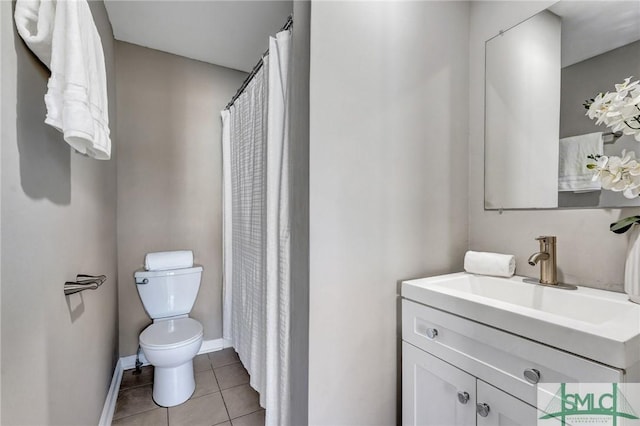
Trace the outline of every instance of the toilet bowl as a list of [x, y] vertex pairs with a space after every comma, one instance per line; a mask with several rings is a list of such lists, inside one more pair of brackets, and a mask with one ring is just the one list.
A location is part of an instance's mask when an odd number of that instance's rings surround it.
[[147, 327], [140, 335], [139, 342], [146, 359], [155, 367], [154, 374], [153, 399], [159, 406], [170, 407], [180, 404], [188, 400], [195, 390], [195, 384], [193, 366], [193, 359], [200, 349], [203, 339], [203, 327], [197, 320], [186, 317], [177, 319], [160, 320]]
[[142, 331], [139, 337], [139, 344], [146, 358], [154, 368], [153, 400], [160, 406], [171, 407], [182, 403], [189, 399], [195, 390], [195, 383], [193, 367], [193, 359], [200, 349], [203, 341], [203, 326], [196, 320], [188, 317], [198, 293], [203, 267], [196, 265], [186, 268], [154, 271], [138, 270], [134, 274], [137, 289], [145, 309], [154, 322]]

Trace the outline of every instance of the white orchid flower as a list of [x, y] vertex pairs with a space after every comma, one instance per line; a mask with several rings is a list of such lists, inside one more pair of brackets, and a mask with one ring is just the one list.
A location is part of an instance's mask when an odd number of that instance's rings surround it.
[[631, 78], [632, 77], [629, 77], [625, 79], [623, 83], [615, 85], [616, 91], [620, 96], [622, 98], [626, 97], [628, 95], [629, 91], [636, 87], [638, 85], [639, 81], [630, 82]]
[[640, 164], [636, 159], [636, 155], [634, 151], [629, 151], [623, 150], [620, 156], [601, 156], [597, 157], [595, 165], [590, 166], [594, 173], [593, 178], [594, 181], [600, 181], [603, 189], [610, 190], [616, 192], [622, 192], [624, 197], [631, 198], [636, 198], [640, 192]]
[[621, 83], [615, 85], [616, 92], [599, 93], [593, 100], [584, 103], [588, 108], [586, 115], [591, 119], [595, 119], [597, 125], [604, 124], [615, 132], [621, 131], [626, 135], [630, 135], [640, 142], [640, 80], [631, 81], [632, 77], [628, 77]]
[[623, 150], [621, 154], [622, 158], [622, 160], [621, 161], [623, 165], [628, 166], [629, 163], [635, 160], [635, 151], [629, 151]]
[[639, 194], [640, 196], [640, 185], [636, 187], [631, 189], [627, 189], [623, 191], [623, 195], [625, 198], [632, 199], [638, 197]]
[[604, 94], [600, 93], [596, 97], [591, 104], [588, 110], [586, 115], [588, 115], [590, 119], [598, 118], [600, 120], [603, 116], [609, 109], [611, 103], [615, 94], [608, 93]]

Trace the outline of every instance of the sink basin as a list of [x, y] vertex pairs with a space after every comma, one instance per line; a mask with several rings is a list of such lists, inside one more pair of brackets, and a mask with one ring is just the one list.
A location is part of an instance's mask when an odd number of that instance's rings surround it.
[[628, 301], [625, 294], [581, 287], [574, 292], [526, 282], [524, 277], [501, 278], [475, 275], [463, 273], [445, 275], [408, 281], [402, 283], [402, 297], [522, 336], [619, 368], [627, 368], [640, 361], [640, 306]]
[[566, 318], [596, 324], [612, 321], [619, 316], [625, 315], [629, 312], [637, 311], [637, 306], [626, 302], [626, 297], [620, 298], [599, 297], [595, 294], [586, 291], [575, 293], [537, 285], [524, 281], [521, 277], [509, 279], [461, 274], [448, 280], [434, 281], [433, 286], [444, 292], [451, 291], [515, 305], [525, 308], [541, 311]]

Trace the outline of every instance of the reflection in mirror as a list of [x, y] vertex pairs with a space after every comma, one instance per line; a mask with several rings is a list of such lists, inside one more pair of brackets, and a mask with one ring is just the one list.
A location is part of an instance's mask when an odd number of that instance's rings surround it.
[[543, 11], [514, 28], [499, 35], [487, 42], [486, 51], [485, 198], [485, 208], [548, 208], [557, 207], [558, 138], [560, 85], [560, 48], [561, 26], [560, 19], [551, 12]]
[[585, 102], [604, 92], [615, 92], [615, 86], [629, 76], [640, 77], [640, 2], [618, 1], [561, 1], [544, 11], [489, 40], [486, 45], [485, 189], [485, 209], [513, 209], [639, 206], [640, 198], [627, 199], [619, 192], [602, 189], [599, 181], [592, 181], [593, 170], [587, 169], [589, 155], [620, 156], [623, 150], [636, 152], [636, 157], [640, 159], [640, 143], [631, 135], [613, 135], [613, 129], [597, 123], [586, 115]]

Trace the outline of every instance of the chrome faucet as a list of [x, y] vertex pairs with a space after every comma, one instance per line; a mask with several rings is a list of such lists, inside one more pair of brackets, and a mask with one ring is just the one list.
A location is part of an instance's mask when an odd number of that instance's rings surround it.
[[556, 236], [543, 236], [536, 238], [540, 243], [540, 251], [535, 253], [529, 257], [528, 262], [532, 267], [539, 263], [540, 265], [540, 279], [538, 283], [548, 285], [558, 285], [557, 274], [556, 251]]

